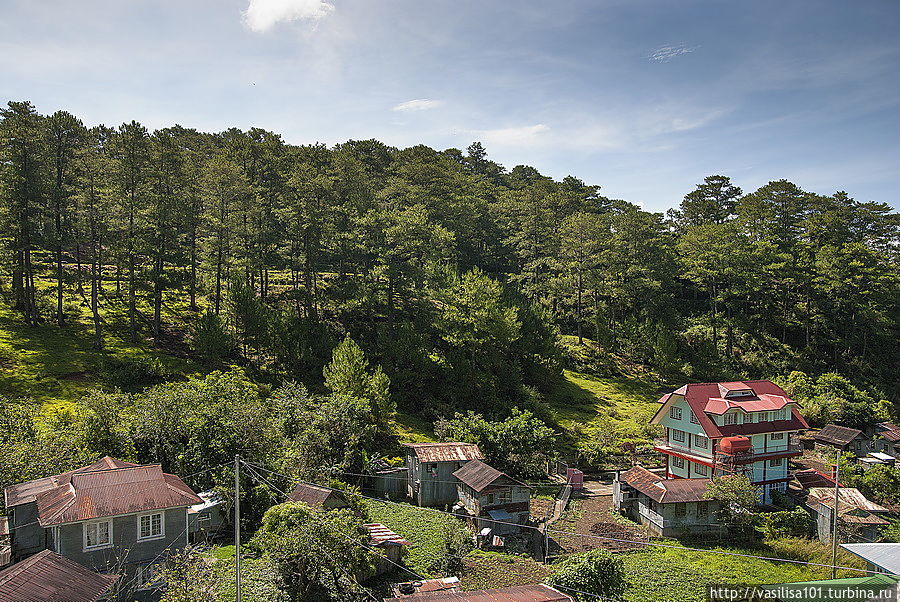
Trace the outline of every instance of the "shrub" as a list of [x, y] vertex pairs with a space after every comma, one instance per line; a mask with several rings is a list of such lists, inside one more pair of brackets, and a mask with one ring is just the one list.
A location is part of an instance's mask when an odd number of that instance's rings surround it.
[[[623, 564], [621, 559], [604, 550], [595, 550], [582, 554], [573, 556], [560, 563], [558, 570], [547, 580], [550, 585], [559, 587], [580, 602], [594, 601], [596, 597], [615, 598], [621, 597], [627, 586]], [[575, 593], [575, 589], [585, 594]]]
[[220, 316], [212, 312], [206, 312], [197, 318], [193, 324], [191, 331], [191, 345], [194, 351], [204, 358], [211, 360], [218, 360], [231, 354], [235, 348], [232, 338], [228, 332], [225, 322]]

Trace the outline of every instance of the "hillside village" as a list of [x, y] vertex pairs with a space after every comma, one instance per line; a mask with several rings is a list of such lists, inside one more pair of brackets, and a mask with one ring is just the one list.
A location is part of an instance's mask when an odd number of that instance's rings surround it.
[[[662, 395], [650, 422], [661, 427], [652, 451], [617, 469], [586, 473], [575, 466], [551, 461], [542, 483], [524, 483], [489, 465], [476, 443], [452, 442], [405, 443], [403, 464], [355, 479], [356, 486], [298, 480], [282, 502], [281, 513], [305, 512], [324, 525], [332, 513], [356, 524], [362, 537], [349, 540], [372, 557], [354, 577], [361, 584], [379, 583], [385, 601], [412, 600], [552, 601], [591, 599], [564, 578], [568, 564], [587, 554], [653, 560], [652, 549], [660, 543], [716, 553], [710, 542], [728, 546], [729, 554], [760, 556], [750, 544], [756, 538], [789, 535], [811, 546], [837, 538], [845, 575], [900, 579], [900, 543], [879, 543], [883, 531], [900, 517], [900, 499], [872, 501], [857, 489], [841, 482], [840, 470], [872, 471], [874, 465], [893, 466], [900, 426], [887, 422], [874, 425], [868, 432], [833, 425], [811, 430], [799, 404], [769, 380], [688, 384]], [[172, 568], [172, 561], [189, 555], [203, 557], [236, 542], [235, 506], [215, 491], [194, 492], [180, 476], [163, 472], [160, 465], [141, 465], [106, 456], [91, 465], [4, 488], [6, 515], [0, 521], [4, 538], [0, 590], [2, 600], [155, 600], [187, 576]], [[464, 534], [459, 549], [511, 561], [503, 587], [472, 589], [467, 581], [470, 553], [454, 566], [422, 574], [408, 556], [429, 537], [444, 538], [441, 532], [421, 533], [422, 523], [404, 522], [402, 513], [444, 517]], [[233, 468], [268, 486], [278, 473], [237, 457]], [[588, 532], [572, 532], [566, 517], [581, 512], [596, 516]], [[529, 563], [543, 570], [517, 574], [513, 568]], [[260, 552], [252, 547], [241, 551], [250, 560]], [[797, 563], [772, 553], [771, 562]], [[211, 571], [205, 562], [192, 570]], [[535, 488], [553, 495], [534, 496]], [[827, 468], [840, 457], [841, 467]]]

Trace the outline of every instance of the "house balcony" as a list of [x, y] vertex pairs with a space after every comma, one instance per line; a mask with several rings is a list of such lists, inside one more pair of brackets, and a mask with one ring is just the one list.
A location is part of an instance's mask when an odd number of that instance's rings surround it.
[[712, 451], [686, 447], [684, 443], [663, 439], [655, 439], [654, 444], [655, 450], [665, 454], [677, 456], [687, 460], [711, 466], [730, 466], [750, 464], [757, 462], [780, 458], [787, 458], [802, 455], [802, 449], [799, 444], [793, 443], [782, 445], [778, 449], [762, 452], [758, 452], [751, 448], [746, 452], [735, 454], [727, 454], [718, 450]]
[[656, 439], [654, 442], [654, 449], [664, 454], [677, 456], [687, 460], [710, 466], [714, 465], [714, 459], [710, 451], [686, 447], [686, 445], [679, 442], [672, 441], [668, 441], [664, 439]]

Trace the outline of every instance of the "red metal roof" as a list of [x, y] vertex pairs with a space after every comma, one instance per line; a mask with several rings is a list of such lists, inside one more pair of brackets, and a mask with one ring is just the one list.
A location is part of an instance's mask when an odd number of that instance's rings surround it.
[[370, 545], [378, 546], [385, 545], [411, 545], [409, 541], [400, 536], [380, 523], [373, 523], [364, 525], [368, 532], [370, 537]]
[[405, 600], [414, 600], [424, 602], [435, 602], [458, 601], [463, 600], [473, 602], [570, 602], [573, 598], [549, 586], [541, 584], [536, 584], [486, 590], [469, 591], [465, 592], [453, 591], [418, 593], [398, 598], [386, 598], [384, 602], [401, 602]]
[[300, 483], [296, 487], [288, 499], [295, 502], [303, 502], [313, 508], [321, 508], [328, 499], [333, 496], [346, 507], [346, 503], [342, 495], [330, 488]]
[[731, 409], [740, 409], [746, 412], [769, 411], [781, 409], [787, 405], [797, 403], [781, 395], [759, 394], [753, 397], [737, 398], [710, 398], [706, 404], [705, 411], [711, 413], [720, 415]]
[[49, 550], [44, 550], [12, 566], [0, 571], [0, 600], [7, 602], [92, 602], [105, 593], [119, 577], [118, 575], [102, 575], [91, 571], [84, 567]]
[[814, 487], [834, 487], [834, 482], [833, 478], [817, 470], [811, 468], [806, 470], [800, 470], [794, 473], [795, 477], [800, 484], [802, 488], [807, 489]]
[[[684, 385], [668, 396], [664, 396], [665, 402], [673, 395], [683, 395], [707, 436], [714, 439], [732, 435], [743, 435], [770, 432], [808, 429], [808, 425], [796, 408], [796, 403], [788, 398], [785, 391], [769, 380], [752, 380], [740, 383], [753, 391], [756, 397], [729, 399], [728, 402], [745, 404], [750, 401], [755, 401], [763, 396], [782, 397], [791, 405], [791, 417], [787, 420], [737, 425], [717, 426], [707, 414], [706, 409], [711, 399], [720, 399], [722, 395], [720, 385], [732, 385], [737, 383], [695, 383]], [[656, 415], [664, 410], [661, 406]]]
[[415, 453], [421, 462], [467, 461], [484, 459], [484, 457], [476, 444], [457, 442], [446, 442], [444, 443], [428, 443], [404, 444], [404, 446], [411, 449]]
[[619, 479], [659, 503], [695, 502], [708, 500], [705, 495], [711, 479], [664, 479], [640, 466], [636, 466], [620, 474]]
[[179, 477], [162, 472], [160, 465], [137, 465], [106, 457], [97, 463], [59, 475], [36, 481], [13, 486], [6, 489], [6, 498], [15, 500], [19, 504], [32, 500], [36, 502], [39, 524], [46, 526], [143, 511], [193, 505], [203, 502]]

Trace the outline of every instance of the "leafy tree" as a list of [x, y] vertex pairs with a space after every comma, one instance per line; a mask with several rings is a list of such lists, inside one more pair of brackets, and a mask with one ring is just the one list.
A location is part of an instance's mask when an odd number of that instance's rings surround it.
[[735, 533], [746, 533], [754, 519], [753, 510], [759, 502], [759, 494], [757, 488], [750, 482], [749, 478], [743, 475], [725, 475], [727, 476], [714, 477], [709, 485], [705, 494], [706, 498], [719, 502], [718, 519]]
[[280, 578], [281, 586], [294, 600], [356, 600], [355, 594], [347, 595], [348, 591], [358, 593], [363, 589], [356, 582], [356, 575], [364, 575], [374, 568], [374, 555], [366, 549], [368, 535], [360, 519], [347, 509], [318, 513], [302, 503], [289, 502], [271, 507], [263, 517], [261, 526], [254, 536], [249, 545], [265, 554], [271, 559]]
[[605, 550], [594, 550], [581, 554], [576, 554], [562, 561], [548, 580], [549, 585], [559, 588], [579, 602], [587, 602], [598, 597], [609, 599], [620, 599], [626, 590], [627, 580], [621, 559]]

